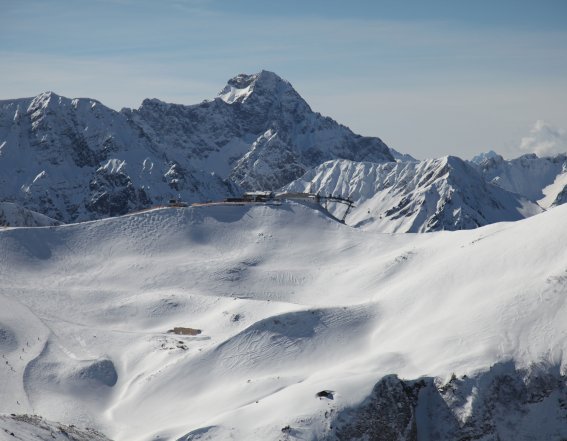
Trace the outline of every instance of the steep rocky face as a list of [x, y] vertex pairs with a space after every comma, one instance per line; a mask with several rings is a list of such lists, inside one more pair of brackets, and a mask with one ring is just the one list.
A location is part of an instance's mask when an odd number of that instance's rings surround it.
[[[541, 212], [539, 206], [523, 197], [506, 191], [485, 181], [474, 168], [458, 158], [449, 156], [443, 158], [418, 162], [408, 162], [377, 164], [336, 160], [325, 163], [308, 172], [301, 178], [286, 186], [286, 190], [347, 197], [354, 201], [355, 207], [350, 213], [346, 223], [351, 225], [382, 232], [428, 232], [432, 231], [470, 229], [496, 222], [517, 220]], [[345, 209], [342, 205], [334, 206], [329, 207], [337, 217], [341, 217]]]
[[493, 152], [475, 157], [470, 163], [479, 170], [486, 180], [506, 190], [520, 194], [531, 200], [536, 201], [545, 208], [561, 204], [565, 202], [559, 194], [566, 191], [567, 183], [567, 154], [561, 154], [551, 157], [539, 157], [534, 154], [527, 154], [511, 160], [507, 160]]
[[339, 440], [398, 441], [412, 441], [417, 440], [417, 425], [416, 410], [420, 389], [426, 386], [425, 380], [414, 382], [400, 380], [396, 375], [391, 375], [384, 378], [376, 384], [370, 396], [357, 408], [343, 410], [339, 413], [334, 422], [335, 429], [331, 439]]
[[358, 406], [340, 411], [333, 422], [334, 430], [328, 435], [330, 440], [406, 441], [429, 440], [446, 441], [463, 440], [480, 440], [519, 441], [540, 439], [561, 440], [567, 438], [567, 378], [554, 366], [533, 365], [528, 368], [519, 369], [510, 362], [495, 365], [487, 371], [471, 376], [453, 376], [449, 383], [441, 384], [436, 379], [428, 377], [413, 381], [403, 380], [394, 375], [385, 377], [378, 382], [366, 400]]
[[566, 183], [555, 196], [553, 200], [552, 205], [553, 206], [559, 205], [567, 203], [567, 183]]
[[315, 113], [289, 83], [272, 72], [263, 71], [253, 75], [240, 75], [230, 80], [216, 99], [192, 106], [174, 105], [154, 100], [145, 100], [140, 108], [134, 111], [124, 110], [124, 114], [153, 138], [162, 148], [166, 146], [173, 147], [178, 155], [190, 158], [198, 167], [212, 171], [224, 178], [229, 177], [236, 183], [246, 189], [276, 189], [301, 176], [306, 170], [327, 160], [339, 158], [377, 162], [394, 161], [389, 149], [380, 139], [359, 136], [330, 118]]

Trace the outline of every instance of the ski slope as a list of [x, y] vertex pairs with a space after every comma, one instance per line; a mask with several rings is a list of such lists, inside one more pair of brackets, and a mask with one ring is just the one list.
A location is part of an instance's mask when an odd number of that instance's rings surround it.
[[[49, 420], [97, 429], [114, 440], [214, 439], [219, 440], [335, 439], [330, 416], [361, 404], [382, 377], [393, 373], [406, 380], [432, 376], [445, 385], [453, 374], [473, 376], [497, 363], [511, 362], [523, 369], [538, 363], [566, 375], [567, 318], [567, 206], [559, 206], [536, 216], [512, 223], [499, 223], [468, 231], [415, 234], [378, 234], [338, 224], [322, 211], [294, 203], [280, 205], [216, 206], [159, 209], [128, 216], [57, 227], [0, 229], [0, 350], [2, 357], [0, 413], [35, 413]], [[458, 403], [448, 408], [465, 421], [473, 411]], [[201, 330], [193, 336], [167, 333], [176, 326]], [[529, 422], [518, 415], [517, 425], [542, 423], [531, 412]], [[332, 391], [332, 399], [315, 397], [318, 391]], [[554, 419], [546, 427], [561, 432], [561, 426]], [[475, 403], [472, 391], [463, 402]]]

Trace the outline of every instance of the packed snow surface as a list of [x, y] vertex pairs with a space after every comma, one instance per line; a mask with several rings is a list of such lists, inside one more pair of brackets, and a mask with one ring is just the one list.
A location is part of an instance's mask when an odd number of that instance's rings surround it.
[[[292, 436], [302, 439], [324, 439], [331, 432], [326, 416], [362, 402], [381, 378], [392, 373], [409, 380], [431, 375], [446, 383], [453, 373], [473, 375], [498, 363], [512, 362], [520, 368], [543, 362], [565, 375], [567, 342], [567, 206], [560, 206], [533, 217], [513, 223], [499, 223], [468, 231], [394, 235], [352, 229], [307, 206], [285, 202], [281, 205], [217, 206], [161, 209], [123, 217], [50, 228], [17, 228], [0, 230], [0, 349], [2, 360], [0, 413], [35, 414], [63, 423], [95, 428], [115, 440], [217, 439], [274, 440]], [[475, 390], [451, 407], [463, 422], [470, 416]], [[167, 332], [177, 327], [187, 328], [185, 333]]]

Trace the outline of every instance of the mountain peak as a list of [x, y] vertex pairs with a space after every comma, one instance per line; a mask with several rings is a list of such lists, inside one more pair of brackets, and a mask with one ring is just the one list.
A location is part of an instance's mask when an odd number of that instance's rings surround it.
[[43, 111], [70, 108], [76, 109], [80, 106], [86, 106], [92, 108], [98, 105], [103, 105], [100, 101], [90, 98], [69, 98], [57, 94], [51, 91], [47, 91], [39, 94], [31, 99], [27, 110], [30, 114], [39, 111]]
[[470, 162], [474, 163], [479, 165], [487, 161], [492, 159], [497, 160], [503, 160], [502, 156], [492, 150], [489, 150], [491, 151], [481, 153], [473, 157]]
[[56, 99], [63, 98], [62, 96], [52, 91], [46, 91], [39, 94], [34, 98], [37, 99]]
[[141, 105], [140, 108], [145, 106], [146, 107], [168, 107], [172, 105], [156, 98], [147, 98], [143, 100]]
[[283, 90], [294, 90], [290, 83], [271, 71], [263, 70], [255, 74], [240, 74], [228, 80], [227, 84], [217, 96], [227, 103], [232, 104], [236, 102], [245, 102], [255, 91], [259, 92], [263, 90], [269, 91], [272, 93]]
[[29, 106], [28, 111], [34, 111], [40, 109], [46, 109], [50, 106], [56, 105], [58, 103], [62, 101], [62, 97], [51, 91], [47, 91], [42, 93], [41, 93], [34, 97], [31, 102]]

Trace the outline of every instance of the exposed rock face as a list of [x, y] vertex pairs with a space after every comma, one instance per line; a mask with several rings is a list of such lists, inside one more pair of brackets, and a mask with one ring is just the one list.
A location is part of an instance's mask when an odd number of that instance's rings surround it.
[[276, 189], [301, 176], [306, 170], [327, 160], [339, 158], [378, 162], [395, 161], [390, 151], [380, 139], [359, 136], [330, 118], [316, 114], [290, 84], [272, 72], [263, 71], [253, 75], [240, 75], [230, 80], [215, 100], [191, 106], [167, 104], [157, 100], [145, 100], [139, 110], [123, 112], [163, 147], [173, 147], [181, 155], [186, 155], [200, 167], [211, 170], [224, 178], [229, 177], [245, 189]]
[[406, 382], [399, 379], [394, 374], [384, 378], [376, 384], [370, 396], [359, 408], [346, 410], [340, 413], [335, 422], [336, 428], [334, 436], [336, 440], [400, 441], [410, 441], [417, 440], [417, 432], [416, 409], [418, 402], [418, 397], [420, 389], [425, 386], [425, 381], [413, 382]]
[[[286, 190], [348, 197], [353, 200], [356, 206], [347, 219], [347, 224], [383, 232], [426, 232], [444, 230], [472, 229], [495, 222], [517, 220], [541, 212], [540, 206], [523, 197], [486, 182], [474, 168], [458, 157], [448, 157], [418, 162], [405, 162], [378, 164], [338, 160], [326, 162], [285, 187]], [[338, 218], [344, 211], [344, 206], [330, 207]]]
[[468, 440], [521, 441], [526, 440], [562, 440], [567, 438], [567, 376], [560, 374], [558, 367], [534, 365], [527, 369], [517, 369], [511, 362], [494, 365], [490, 370], [471, 377], [453, 377], [447, 384], [439, 385], [434, 378], [425, 378], [414, 381], [399, 380], [396, 376], [386, 376], [377, 383], [369, 397], [358, 407], [344, 410], [338, 414], [333, 423], [335, 427], [329, 439], [337, 440], [400, 441], [435, 440], [441, 441]]

